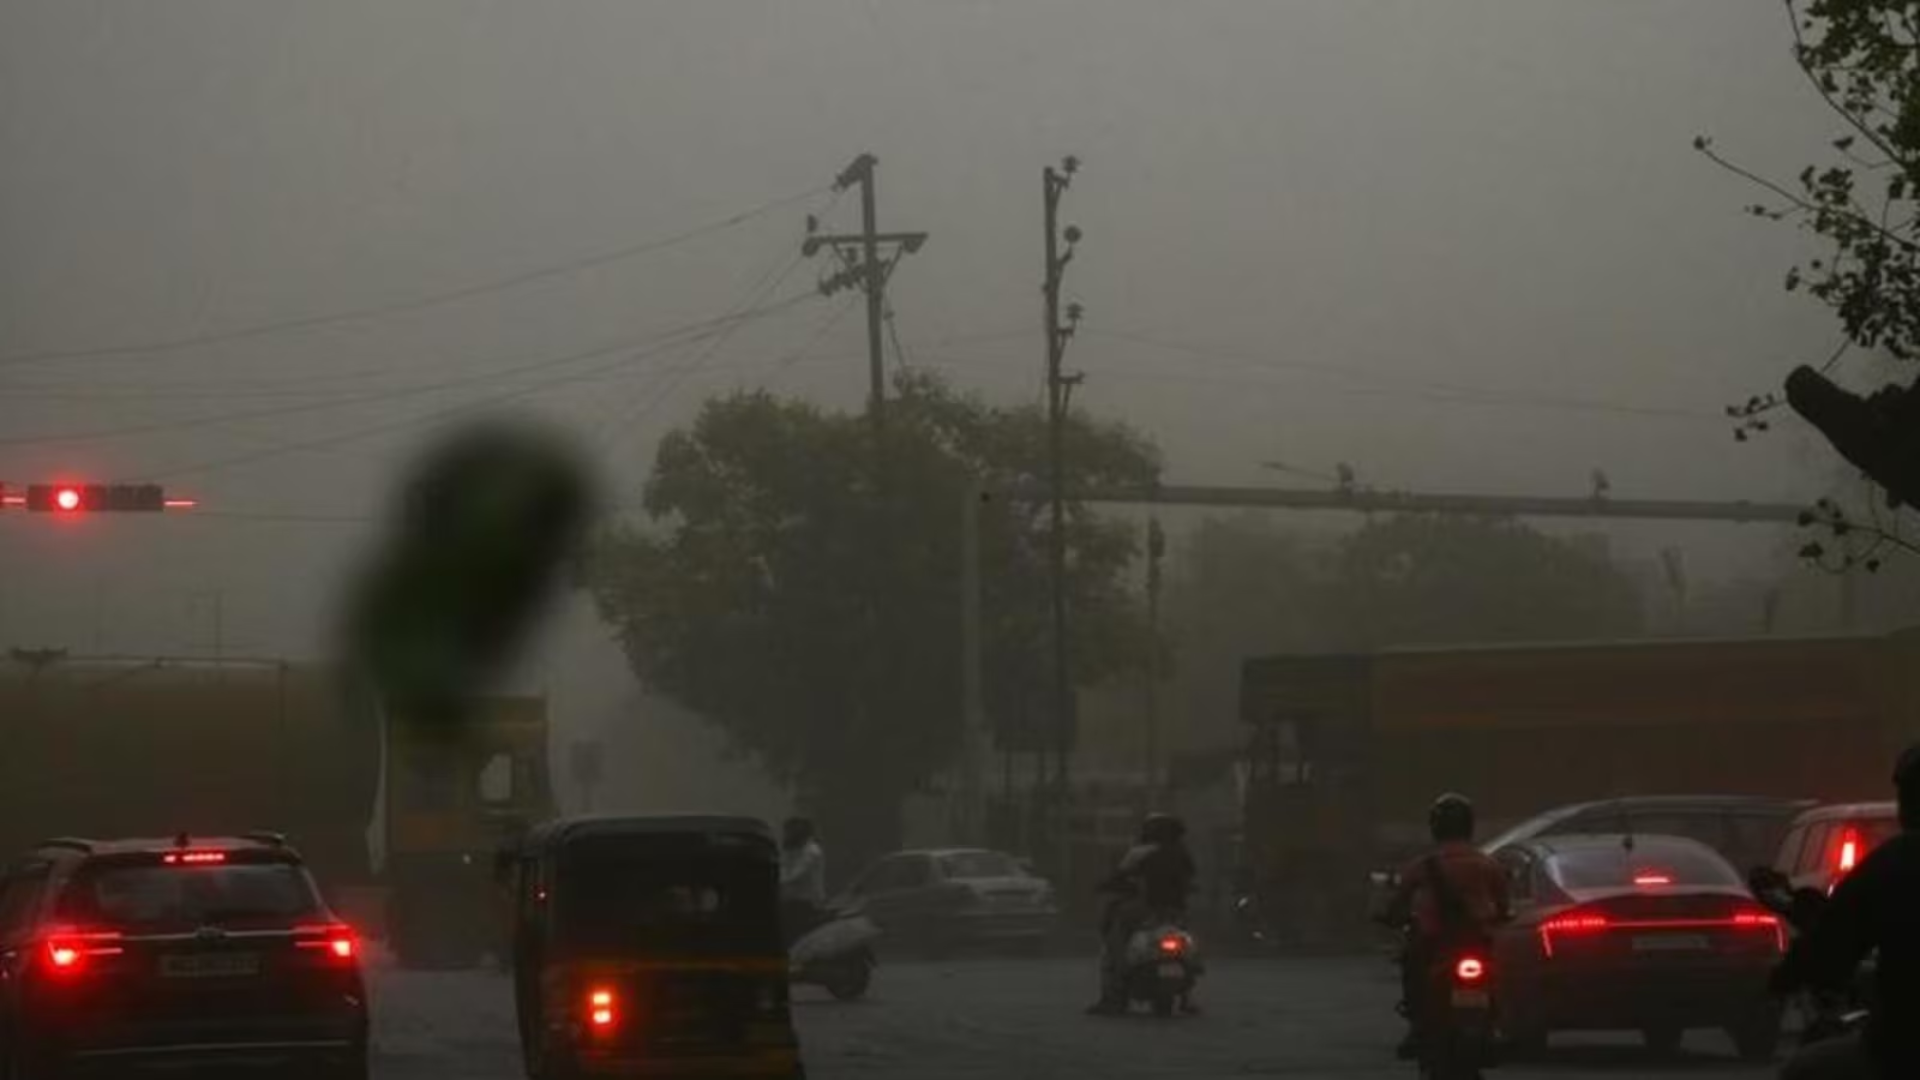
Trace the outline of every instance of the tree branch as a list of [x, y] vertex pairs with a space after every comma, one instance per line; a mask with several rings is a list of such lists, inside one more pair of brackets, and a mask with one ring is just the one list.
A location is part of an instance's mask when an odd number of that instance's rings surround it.
[[1872, 127], [1837, 101], [1821, 82], [1805, 59], [1807, 48], [1795, 0], [1783, 0], [1795, 46], [1795, 63], [1827, 106], [1877, 148], [1888, 159], [1905, 165], [1904, 158]]

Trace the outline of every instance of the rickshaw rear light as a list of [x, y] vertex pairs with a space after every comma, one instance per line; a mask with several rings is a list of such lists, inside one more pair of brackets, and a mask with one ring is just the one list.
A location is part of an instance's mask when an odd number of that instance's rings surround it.
[[1465, 956], [1458, 959], [1455, 965], [1455, 975], [1457, 980], [1462, 983], [1477, 983], [1486, 976], [1486, 966], [1483, 960], [1474, 956]]

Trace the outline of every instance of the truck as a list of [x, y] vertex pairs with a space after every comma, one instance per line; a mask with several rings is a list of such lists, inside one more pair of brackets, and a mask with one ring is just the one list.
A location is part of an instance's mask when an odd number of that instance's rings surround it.
[[0, 850], [17, 851], [50, 835], [165, 836], [268, 830], [283, 833], [298, 847], [337, 906], [372, 936], [384, 937], [403, 963], [439, 966], [470, 961], [497, 947], [490, 868], [493, 850], [506, 835], [551, 815], [545, 700], [530, 696], [483, 696], [456, 738], [424, 738], [414, 725], [351, 705], [336, 670], [272, 658], [91, 657], [15, 650], [0, 667]]
[[1436, 793], [1456, 789], [1475, 799], [1484, 836], [1553, 806], [1633, 794], [1728, 793], [1837, 800], [1881, 796], [1894, 754], [1919, 731], [1920, 632], [1893, 635], [1391, 649], [1365, 654], [1269, 656], [1243, 662], [1240, 709], [1247, 734], [1243, 834], [1252, 889], [1267, 916], [1304, 939], [1363, 933], [1369, 871], [1395, 864], [1428, 844], [1424, 811]]

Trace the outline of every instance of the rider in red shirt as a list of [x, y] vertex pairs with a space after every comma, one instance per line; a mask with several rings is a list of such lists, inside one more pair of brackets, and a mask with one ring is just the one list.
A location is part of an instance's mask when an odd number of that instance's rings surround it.
[[[1473, 845], [1474, 809], [1467, 797], [1449, 792], [1436, 799], [1429, 810], [1430, 831], [1437, 846], [1433, 852], [1412, 861], [1399, 873], [1398, 882], [1381, 919], [1391, 925], [1411, 929], [1402, 959], [1404, 1007], [1411, 1022], [1414, 1003], [1419, 1001], [1422, 977], [1437, 948], [1463, 936], [1482, 936], [1512, 916], [1507, 875], [1497, 862]], [[1451, 925], [1440, 897], [1433, 876], [1442, 875], [1466, 925]], [[1399, 1047], [1403, 1058], [1413, 1052], [1412, 1033]]]

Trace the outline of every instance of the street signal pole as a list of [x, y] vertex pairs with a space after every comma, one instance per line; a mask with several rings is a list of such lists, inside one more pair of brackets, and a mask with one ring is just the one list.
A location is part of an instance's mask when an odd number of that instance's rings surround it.
[[1065, 375], [1062, 366], [1065, 349], [1082, 315], [1079, 304], [1068, 305], [1063, 321], [1060, 295], [1063, 276], [1081, 234], [1076, 226], [1058, 227], [1058, 205], [1078, 168], [1078, 160], [1070, 155], [1057, 167], [1048, 166], [1043, 169], [1045, 246], [1044, 302], [1049, 469], [1051, 493], [1050, 557], [1053, 682], [1054, 787], [1063, 799], [1069, 784], [1069, 759], [1073, 741], [1074, 705], [1068, 630], [1065, 465], [1064, 435], [1071, 388], [1081, 377]]

